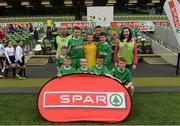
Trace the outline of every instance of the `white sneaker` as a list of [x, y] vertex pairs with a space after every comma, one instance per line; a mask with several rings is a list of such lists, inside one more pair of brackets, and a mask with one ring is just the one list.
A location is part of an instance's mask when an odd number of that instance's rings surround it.
[[3, 72], [5, 71], [5, 67], [0, 71]]
[[4, 78], [4, 76], [0, 75], [0, 78]]

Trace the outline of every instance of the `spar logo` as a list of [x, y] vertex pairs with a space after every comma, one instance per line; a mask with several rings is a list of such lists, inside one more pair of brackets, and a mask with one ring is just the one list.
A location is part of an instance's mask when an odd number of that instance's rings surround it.
[[124, 86], [123, 86], [117, 81], [109, 77], [90, 74], [73, 74], [71, 75], [67, 75], [59, 77], [52, 79], [45, 84], [41, 89], [38, 98], [38, 110], [41, 116], [48, 121], [55, 122], [63, 122], [80, 121], [84, 121], [117, 122], [121, 121], [128, 117], [131, 109], [131, 98], [128, 92]]
[[66, 107], [77, 108], [75, 107], [82, 108], [126, 108], [126, 105], [124, 92], [44, 92], [43, 105], [44, 108], [57, 108]]

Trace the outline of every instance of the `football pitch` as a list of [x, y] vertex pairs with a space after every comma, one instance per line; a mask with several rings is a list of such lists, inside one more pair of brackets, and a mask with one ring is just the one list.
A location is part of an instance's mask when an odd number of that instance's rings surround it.
[[[178, 77], [135, 77], [134, 76], [133, 81], [135, 84], [135, 86], [139, 87], [143, 87], [160, 86], [180, 86], [180, 78]], [[49, 78], [29, 78], [25, 80], [9, 79], [0, 79], [0, 88], [5, 87], [41, 87], [49, 80], [51, 79]]]
[[56, 124], [67, 125], [107, 125], [111, 124], [116, 125], [124, 124], [122, 125], [131, 124], [137, 124], [135, 125], [144, 124], [142, 125], [149, 124], [157, 125], [160, 124], [166, 124], [166, 125], [170, 124], [177, 125], [175, 124], [180, 124], [180, 115], [179, 117], [180, 109], [180, 93], [136, 93], [132, 98], [132, 109], [130, 114], [128, 118], [122, 122], [114, 123], [108, 123], [82, 122], [60, 123], [51, 123], [44, 120], [39, 114], [37, 108], [37, 103], [36, 105], [38, 95], [36, 94], [17, 94], [8, 93], [4, 94], [0, 94], [0, 124], [3, 125], [12, 125], [10, 124], [23, 125], [34, 125]]
[[[180, 109], [180, 92], [153, 93], [153, 92], [146, 93], [142, 93], [136, 92], [132, 97], [132, 109], [130, 114], [127, 119], [122, 122], [114, 123], [87, 122], [82, 122], [60, 123], [52, 123], [47, 121], [42, 118], [38, 112], [37, 105], [37, 101], [38, 93], [0, 93], [0, 125], [9, 125], [13, 124], [18, 125], [44, 125], [48, 124], [53, 125], [53, 124], [66, 125], [121, 125], [133, 124], [140, 125], [140, 124], [144, 125], [148, 124], [153, 125], [160, 125], [164, 124], [169, 125], [173, 125], [180, 124], [180, 115], [179, 117]], [[137, 87], [148, 87], [175, 86], [180, 86], [180, 78], [178, 77], [138, 77], [133, 80], [136, 84]], [[30, 78], [26, 80], [8, 79], [0, 79], [0, 88], [12, 88], [35, 87], [39, 88], [43, 86], [50, 78]]]

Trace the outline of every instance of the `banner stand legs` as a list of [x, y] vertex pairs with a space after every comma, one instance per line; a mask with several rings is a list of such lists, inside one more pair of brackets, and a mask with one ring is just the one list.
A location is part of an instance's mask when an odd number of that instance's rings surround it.
[[179, 74], [179, 65], [180, 61], [179, 63], [180, 57], [180, 53], [178, 53], [177, 61], [176, 72], [176, 76], [180, 75]]

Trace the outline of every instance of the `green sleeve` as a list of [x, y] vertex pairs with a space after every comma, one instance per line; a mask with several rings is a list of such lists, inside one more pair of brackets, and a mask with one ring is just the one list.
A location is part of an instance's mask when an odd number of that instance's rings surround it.
[[132, 82], [132, 78], [131, 71], [129, 69], [128, 72], [127, 79], [128, 83], [131, 82]]
[[94, 66], [91, 70], [92, 73], [96, 74], [97, 72]]
[[76, 69], [74, 67], [72, 73], [77, 73]]
[[105, 66], [104, 65], [103, 74], [110, 74], [110, 73], [107, 67]]
[[87, 72], [90, 73], [91, 71], [92, 70], [88, 68]]
[[57, 47], [58, 45], [56, 52], [56, 56], [57, 58], [60, 52], [60, 48], [59, 43], [60, 45], [59, 36], [57, 36], [56, 39]]
[[108, 46], [107, 56], [106, 57], [104, 63], [107, 67], [108, 66], [111, 64], [112, 56], [112, 51], [111, 46]]
[[57, 74], [57, 76], [62, 75], [63, 75], [63, 73], [61, 69], [62, 68], [60, 68]]
[[68, 42], [68, 45], [67, 47], [68, 55], [71, 49], [71, 38]]
[[79, 67], [77, 70], [77, 73], [81, 73], [81, 71]]
[[115, 69], [113, 69], [110, 71], [110, 75], [114, 76], [115, 74]]
[[59, 68], [59, 59], [60, 58], [56, 59], [55, 63], [57, 67], [58, 66]]
[[99, 54], [99, 50], [100, 42], [98, 42], [97, 45], [97, 56]]
[[58, 67], [62, 67], [61, 66], [63, 63], [64, 59], [60, 57], [57, 59], [56, 60], [56, 64]]

